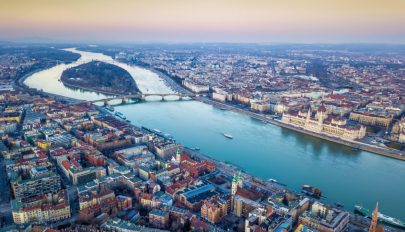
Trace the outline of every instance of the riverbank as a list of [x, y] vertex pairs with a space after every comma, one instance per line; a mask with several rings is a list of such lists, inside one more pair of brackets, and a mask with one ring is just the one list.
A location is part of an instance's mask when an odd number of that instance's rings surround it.
[[356, 141], [349, 141], [338, 138], [333, 137], [309, 131], [299, 127], [295, 127], [284, 123], [279, 120], [266, 117], [265, 115], [260, 114], [245, 110], [225, 103], [219, 102], [209, 99], [205, 97], [198, 97], [194, 99], [206, 104], [223, 109], [229, 110], [249, 116], [258, 120], [285, 128], [301, 133], [309, 135], [332, 142], [347, 146], [353, 148], [365, 151], [395, 159], [405, 161], [405, 153], [401, 151], [393, 149], [387, 148], [378, 147], [374, 145], [364, 143]]
[[104, 91], [87, 87], [85, 87], [69, 83], [62, 81], [63, 85], [64, 85], [69, 88], [73, 89], [77, 90], [76, 89], [85, 91], [94, 92], [102, 94], [113, 97], [114, 96], [120, 95], [120, 94], [107, 91]]
[[63, 96], [42, 91], [28, 86], [24, 83], [26, 79], [35, 73], [43, 71], [49, 69], [49, 67], [47, 68], [40, 69], [38, 70], [34, 70], [29, 73], [28, 73], [21, 77], [17, 78], [14, 82], [14, 86], [16, 90], [25, 91], [25, 92], [30, 94], [35, 95], [35, 94], [43, 97], [52, 97], [56, 100], [57, 100], [68, 103], [79, 103], [84, 101], [77, 99]]

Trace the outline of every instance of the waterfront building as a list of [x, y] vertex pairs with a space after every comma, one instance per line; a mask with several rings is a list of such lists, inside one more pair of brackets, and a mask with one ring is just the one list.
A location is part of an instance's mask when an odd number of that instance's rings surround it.
[[251, 104], [251, 110], [261, 112], [268, 112], [270, 109], [270, 104], [268, 102], [258, 101], [252, 101]]
[[237, 93], [233, 95], [233, 99], [236, 101], [246, 105], [250, 105], [253, 99], [252, 98], [251, 94], [247, 93]]
[[175, 155], [178, 150], [182, 151], [183, 150], [183, 146], [182, 145], [170, 142], [159, 142], [153, 145], [157, 156], [163, 159], [167, 159]]
[[193, 92], [198, 93], [204, 92], [208, 92], [209, 90], [209, 86], [207, 85], [196, 84], [185, 80], [182, 81], [183, 86], [185, 86], [185, 87]]
[[283, 114], [282, 120], [284, 123], [302, 128], [312, 132], [325, 134], [331, 136], [347, 140], [351, 140], [362, 139], [366, 134], [366, 128], [360, 125], [352, 126], [348, 125], [346, 119], [339, 117], [335, 117], [327, 113], [325, 107], [319, 107], [315, 114], [313, 114], [310, 108], [307, 112], [303, 111], [293, 112], [292, 111]]
[[398, 141], [401, 143], [405, 143], [405, 129], [401, 131], [399, 135]]
[[188, 171], [192, 177], [197, 178], [204, 173], [208, 173], [212, 172], [216, 170], [216, 168], [215, 164], [209, 161], [204, 160], [206, 161], [199, 162], [195, 161], [192, 159], [186, 154], [182, 154], [181, 156], [180, 165], [179, 165], [181, 169], [184, 169]]

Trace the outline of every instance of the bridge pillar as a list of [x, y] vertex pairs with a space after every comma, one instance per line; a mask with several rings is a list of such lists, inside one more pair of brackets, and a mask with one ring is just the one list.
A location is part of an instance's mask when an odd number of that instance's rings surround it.
[[161, 96], [161, 101], [165, 101], [165, 96]]
[[139, 99], [142, 101], [145, 101], [146, 100], [146, 96], [145, 95], [141, 95]]
[[124, 97], [123, 99], [122, 97], [122, 104], [126, 104], [128, 101], [128, 99]]
[[108, 103], [108, 100], [104, 100], [104, 106], [110, 105]]

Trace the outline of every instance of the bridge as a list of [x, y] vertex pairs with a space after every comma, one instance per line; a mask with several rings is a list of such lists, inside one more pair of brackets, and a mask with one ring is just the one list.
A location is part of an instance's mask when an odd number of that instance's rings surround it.
[[107, 98], [88, 101], [86, 102], [95, 103], [102, 102], [105, 104], [103, 105], [108, 105], [108, 102], [114, 100], [121, 100], [123, 104], [128, 103], [129, 100], [136, 100], [145, 101], [147, 97], [160, 97], [160, 101], [170, 100], [166, 98], [169, 97], [178, 97], [178, 99], [169, 99], [172, 100], [182, 100], [185, 98], [191, 98], [203, 96], [207, 96], [204, 94], [184, 93], [138, 93], [140, 94], [126, 95], [121, 95], [109, 97]]

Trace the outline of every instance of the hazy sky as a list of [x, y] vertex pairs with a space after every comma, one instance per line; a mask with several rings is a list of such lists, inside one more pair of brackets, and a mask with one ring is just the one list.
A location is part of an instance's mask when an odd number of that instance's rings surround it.
[[198, 0], [85, 0], [0, 0], [0, 38], [48, 38], [67, 41], [71, 40], [104, 41], [165, 42], [182, 42], [186, 41], [197, 42], [330, 42], [336, 43], [343, 42], [370, 42], [405, 43], [405, 0]]

